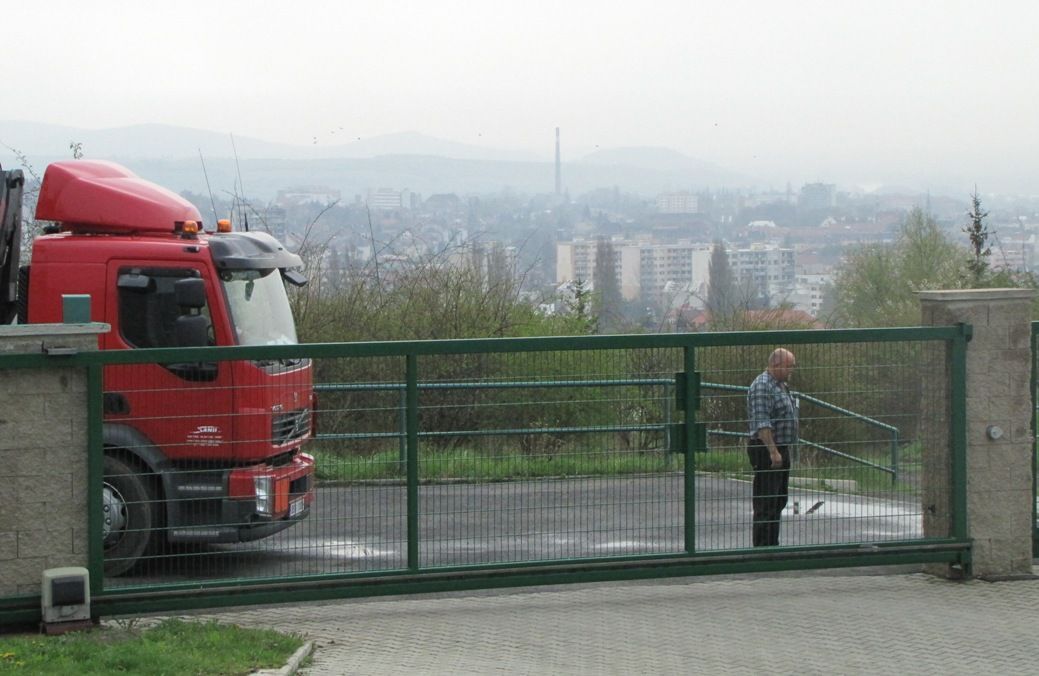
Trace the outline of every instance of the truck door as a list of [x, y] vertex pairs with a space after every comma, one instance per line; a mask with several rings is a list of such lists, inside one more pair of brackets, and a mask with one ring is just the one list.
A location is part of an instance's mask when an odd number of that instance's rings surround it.
[[[233, 370], [230, 363], [186, 361], [158, 364], [115, 365], [106, 367], [104, 405], [106, 422], [119, 422], [132, 426], [172, 460], [208, 460], [229, 459], [232, 455]], [[109, 264], [108, 275], [109, 301], [106, 305], [107, 320], [113, 328], [105, 338], [105, 349], [163, 348], [180, 347], [185, 333], [177, 326], [184, 316], [192, 316], [198, 337], [208, 328], [209, 344], [227, 344], [228, 326], [218, 319], [226, 314], [212, 309], [224, 307], [217, 296], [219, 288], [203, 268], [116, 261]], [[195, 300], [186, 301], [183, 293], [178, 294], [175, 285], [182, 280], [202, 280], [206, 294], [195, 294]]]

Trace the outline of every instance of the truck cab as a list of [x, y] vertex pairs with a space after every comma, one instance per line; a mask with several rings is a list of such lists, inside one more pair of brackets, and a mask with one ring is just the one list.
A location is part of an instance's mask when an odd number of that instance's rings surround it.
[[[108, 365], [104, 368], [103, 427], [105, 462], [103, 499], [106, 575], [119, 575], [174, 543], [223, 543], [256, 540], [286, 528], [307, 517], [313, 498], [314, 461], [301, 447], [312, 434], [313, 395], [311, 362], [306, 359], [290, 359]], [[297, 335], [284, 283], [303, 284], [302, 260], [265, 232], [233, 232], [226, 221], [207, 231], [196, 208], [178, 195], [146, 181], [113, 163], [78, 160], [51, 164], [44, 173], [35, 218], [55, 223], [33, 242], [32, 262], [18, 275], [17, 306], [19, 323], [61, 322], [63, 295], [90, 295], [92, 321], [109, 323], [112, 330], [98, 338], [101, 350], [250, 345], [254, 346], [296, 344]]]

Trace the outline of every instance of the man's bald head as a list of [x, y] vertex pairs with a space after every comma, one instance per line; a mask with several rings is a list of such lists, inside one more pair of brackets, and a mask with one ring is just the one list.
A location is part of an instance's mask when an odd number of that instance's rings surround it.
[[785, 382], [793, 370], [796, 366], [796, 360], [794, 355], [790, 350], [783, 348], [777, 348], [770, 354], [768, 362], [768, 371], [775, 379], [781, 382]]

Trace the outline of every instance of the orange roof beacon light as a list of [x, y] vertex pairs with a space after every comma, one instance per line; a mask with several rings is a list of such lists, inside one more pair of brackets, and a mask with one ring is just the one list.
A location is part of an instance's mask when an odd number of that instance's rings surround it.
[[219, 219], [217, 222], [217, 233], [227, 233], [232, 232], [232, 228], [230, 219]]
[[174, 223], [174, 232], [180, 235], [182, 240], [194, 240], [198, 239], [198, 231], [202, 228], [196, 220], [185, 220]]

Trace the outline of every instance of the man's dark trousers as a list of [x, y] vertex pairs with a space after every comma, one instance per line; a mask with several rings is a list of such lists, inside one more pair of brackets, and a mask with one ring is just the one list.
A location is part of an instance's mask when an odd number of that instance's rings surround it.
[[754, 471], [753, 488], [753, 547], [779, 545], [780, 515], [787, 503], [788, 484], [790, 467], [790, 459], [788, 446], [777, 446], [782, 458], [782, 469], [772, 469], [770, 455], [767, 447], [759, 439], [750, 439], [747, 449], [750, 462]]

